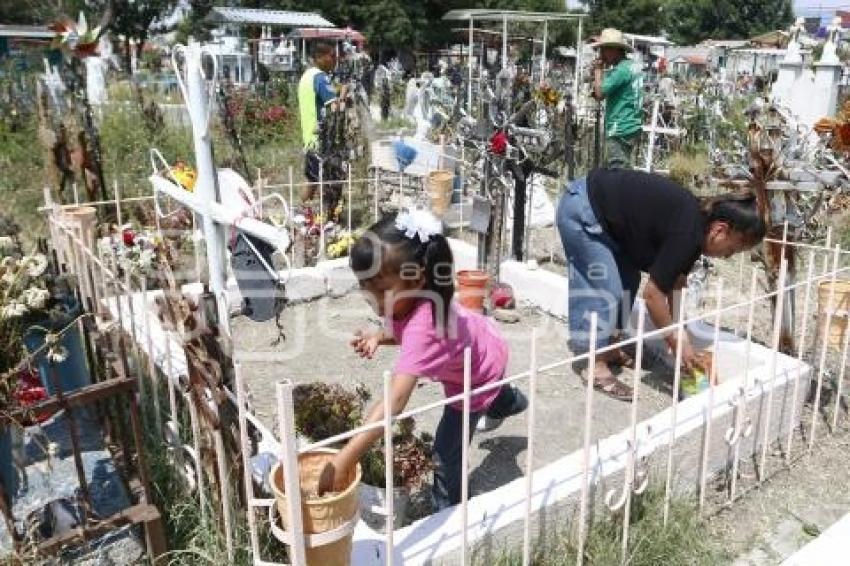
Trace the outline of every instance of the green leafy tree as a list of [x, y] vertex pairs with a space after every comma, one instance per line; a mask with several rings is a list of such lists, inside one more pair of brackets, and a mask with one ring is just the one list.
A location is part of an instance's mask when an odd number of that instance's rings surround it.
[[[583, 0], [589, 11], [589, 30], [590, 34], [597, 33], [602, 29], [612, 27], [625, 32], [642, 34], [657, 35], [663, 32], [664, 28], [662, 15], [669, 0]], [[681, 0], [687, 2], [691, 0]]]
[[155, 23], [170, 15], [178, 0], [91, 0], [87, 4], [97, 12], [104, 12], [109, 8], [111, 15], [109, 29], [116, 35], [122, 36], [124, 41], [124, 50], [125, 68], [128, 73], [132, 72], [131, 65], [131, 41], [137, 41], [136, 54], [140, 57], [145, 44], [153, 29]]
[[744, 39], [778, 29], [785, 29], [792, 23], [794, 15], [791, 0], [750, 0], [743, 2], [736, 0], [671, 0], [666, 8], [667, 18], [671, 39], [679, 44], [693, 44], [709, 38], [720, 39]]
[[45, 0], [0, 0], [0, 23], [7, 24], [38, 25], [45, 25], [63, 15], [67, 15], [76, 18], [80, 10], [84, 10], [88, 14], [85, 0], [65, 0], [60, 2]]
[[415, 49], [422, 45], [427, 22], [421, 1], [413, 0], [377, 0], [359, 5], [352, 15], [354, 22], [360, 22], [360, 29], [374, 46], [389, 47], [395, 47], [406, 46]]
[[205, 23], [205, 19], [213, 7], [213, 0], [189, 0], [188, 5], [188, 10], [185, 14], [184, 19], [177, 25], [177, 42], [184, 44], [188, 42], [188, 38], [191, 37], [199, 41], [204, 41], [210, 39], [210, 25]]

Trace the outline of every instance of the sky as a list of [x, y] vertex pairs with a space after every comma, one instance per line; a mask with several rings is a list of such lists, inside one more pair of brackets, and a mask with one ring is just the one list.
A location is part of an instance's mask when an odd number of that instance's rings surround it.
[[793, 0], [794, 9], [797, 16], [808, 17], [820, 16], [824, 19], [828, 19], [832, 17], [836, 9], [850, 10], [850, 0]]
[[[793, 3], [796, 15], [805, 17], [809, 16], [811, 17], [819, 15], [826, 17], [831, 16], [834, 12], [836, 8], [850, 10], [850, 0], [793, 0]], [[581, 8], [580, 0], [565, 0], [565, 3], [568, 8]]]

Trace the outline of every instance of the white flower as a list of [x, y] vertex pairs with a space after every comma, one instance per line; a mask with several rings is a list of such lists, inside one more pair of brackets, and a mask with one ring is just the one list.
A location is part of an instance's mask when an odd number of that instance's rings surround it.
[[97, 243], [98, 252], [101, 257], [106, 256], [112, 254], [114, 249], [112, 243], [109, 238], [101, 238]]
[[415, 209], [415, 210], [399, 213], [395, 221], [396, 228], [405, 233], [406, 237], [412, 239], [418, 236], [422, 243], [427, 243], [433, 235], [442, 233], [442, 226], [440, 220], [430, 212], [422, 209]]
[[131, 258], [126, 254], [121, 253], [117, 258], [117, 261], [119, 266], [123, 271], [132, 272], [134, 271], [134, 264]]
[[45, 272], [48, 265], [47, 258], [42, 254], [37, 254], [30, 256], [25, 256], [22, 260], [22, 264], [25, 266], [27, 274], [31, 277], [39, 277]]
[[67, 349], [63, 345], [57, 343], [52, 346], [48, 349], [46, 357], [49, 362], [57, 363], [61, 363], [65, 361], [68, 357], [69, 353]]
[[14, 239], [10, 236], [0, 236], [0, 253], [3, 253], [14, 250], [15, 246]]
[[139, 256], [138, 263], [141, 270], [146, 272], [150, 270], [153, 266], [155, 256], [153, 249], [143, 249]]
[[10, 286], [14, 284], [17, 279], [16, 273], [13, 271], [8, 271], [1, 276], [0, 281], [6, 285]]
[[46, 289], [34, 288], [28, 288], [21, 295], [21, 299], [27, 307], [33, 310], [38, 310], [44, 308], [51, 294]]
[[27, 306], [23, 303], [14, 301], [4, 306], [0, 310], [0, 318], [15, 318], [20, 317], [24, 315], [28, 312]]

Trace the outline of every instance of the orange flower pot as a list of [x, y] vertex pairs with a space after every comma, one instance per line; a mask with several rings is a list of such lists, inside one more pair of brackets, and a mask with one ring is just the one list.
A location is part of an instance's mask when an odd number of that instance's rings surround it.
[[486, 272], [478, 270], [464, 270], [457, 273], [457, 285], [458, 299], [459, 303], [469, 310], [477, 312], [483, 312], [486, 290], [490, 277]]

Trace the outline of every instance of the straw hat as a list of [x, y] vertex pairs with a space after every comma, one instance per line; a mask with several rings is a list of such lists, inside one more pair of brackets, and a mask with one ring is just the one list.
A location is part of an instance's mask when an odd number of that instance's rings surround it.
[[613, 28], [607, 28], [602, 30], [598, 38], [598, 41], [592, 44], [592, 47], [596, 48], [605, 47], [613, 47], [622, 49], [628, 52], [633, 51], [633, 47], [627, 43], [621, 31]]

